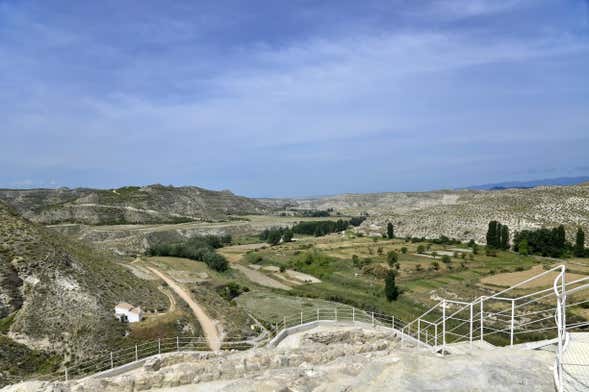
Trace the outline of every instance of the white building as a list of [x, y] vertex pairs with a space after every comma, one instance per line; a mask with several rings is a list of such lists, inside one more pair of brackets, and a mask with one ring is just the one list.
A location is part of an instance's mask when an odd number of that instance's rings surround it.
[[143, 313], [140, 307], [134, 307], [133, 305], [123, 302], [121, 302], [115, 306], [115, 317], [122, 321], [126, 321], [132, 323], [141, 321], [143, 317]]

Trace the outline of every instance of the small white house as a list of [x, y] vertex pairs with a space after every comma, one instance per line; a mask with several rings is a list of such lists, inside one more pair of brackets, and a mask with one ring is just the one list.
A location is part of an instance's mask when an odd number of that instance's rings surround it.
[[115, 306], [115, 317], [121, 321], [126, 321], [132, 323], [141, 321], [143, 317], [143, 313], [140, 307], [134, 307], [133, 305], [123, 302], [121, 302]]

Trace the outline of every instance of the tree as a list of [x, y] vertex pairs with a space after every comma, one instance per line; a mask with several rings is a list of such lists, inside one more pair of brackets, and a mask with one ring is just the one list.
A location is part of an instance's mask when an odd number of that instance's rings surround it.
[[399, 290], [397, 286], [396, 287], [395, 277], [396, 273], [392, 270], [389, 270], [385, 278], [385, 295], [388, 301], [393, 301], [397, 299], [399, 295]]
[[393, 267], [398, 261], [398, 254], [394, 251], [389, 251], [387, 254], [387, 262], [390, 267]]
[[524, 240], [521, 240], [518, 246], [518, 250], [520, 254], [526, 256], [529, 254], [529, 250], [528, 241], [527, 239], [522, 239]]
[[497, 228], [498, 222], [493, 220], [489, 222], [488, 226], [488, 230], [486, 236], [486, 240], [487, 246], [492, 247], [497, 247], [498, 241], [497, 232]]
[[285, 229], [283, 234], [282, 238], [284, 242], [291, 242], [293, 237], [293, 231], [290, 229]]
[[501, 225], [501, 229], [500, 246], [498, 246], [502, 249], [507, 250], [510, 248], [509, 239], [509, 230], [508, 226], [504, 225]]
[[577, 231], [575, 244], [574, 253], [576, 257], [584, 257], [585, 255], [585, 234], [582, 228], [580, 226]]
[[266, 242], [267, 241], [272, 246], [276, 245], [280, 242], [282, 235], [281, 231], [277, 229], [274, 228], [270, 230], [269, 231]]
[[387, 225], [387, 235], [389, 239], [393, 239], [395, 237], [394, 234], [394, 227], [392, 223], [390, 221]]

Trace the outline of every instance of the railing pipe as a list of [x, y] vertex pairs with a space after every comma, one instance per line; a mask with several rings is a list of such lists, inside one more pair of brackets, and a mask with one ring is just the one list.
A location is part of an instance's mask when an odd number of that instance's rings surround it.
[[442, 338], [443, 342], [442, 355], [445, 355], [446, 345], [446, 306], [445, 299], [442, 303], [442, 314], [443, 312], [442, 319]]

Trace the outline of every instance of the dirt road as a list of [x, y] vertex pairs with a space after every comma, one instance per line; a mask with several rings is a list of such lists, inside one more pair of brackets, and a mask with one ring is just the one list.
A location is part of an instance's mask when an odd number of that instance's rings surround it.
[[220, 350], [220, 336], [214, 322], [206, 313], [199, 304], [195, 302], [188, 291], [171, 278], [160, 271], [152, 267], [147, 267], [150, 271], [167, 283], [170, 288], [183, 300], [187, 303], [200, 323], [208, 342], [210, 348], [214, 351]]

